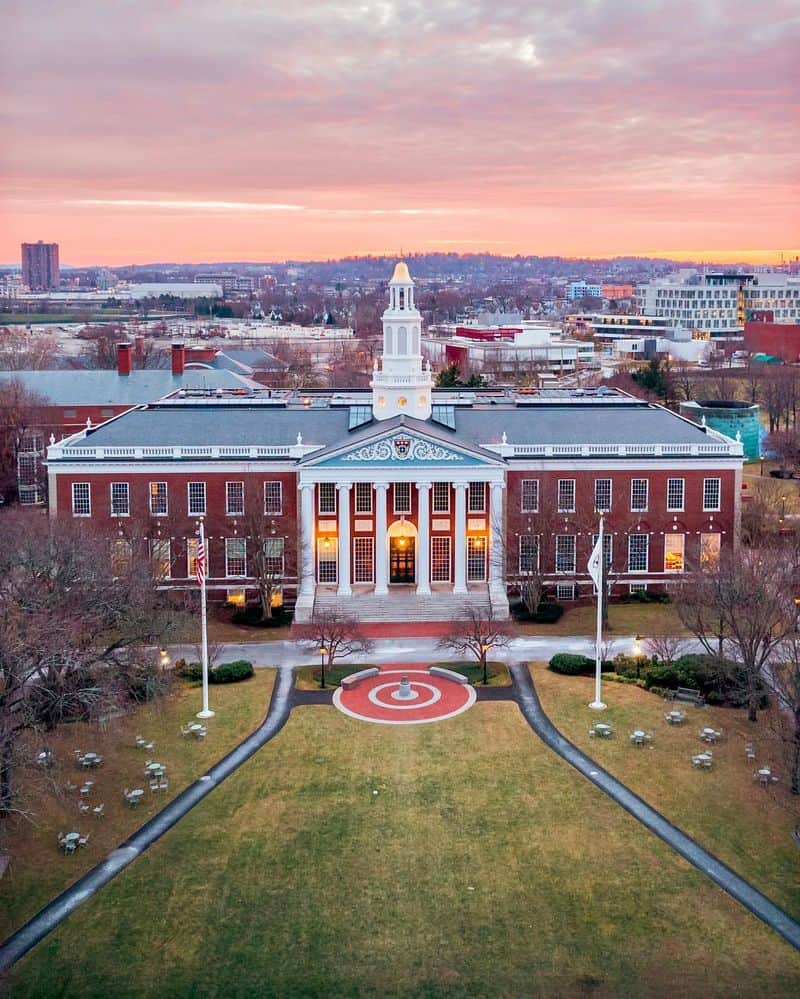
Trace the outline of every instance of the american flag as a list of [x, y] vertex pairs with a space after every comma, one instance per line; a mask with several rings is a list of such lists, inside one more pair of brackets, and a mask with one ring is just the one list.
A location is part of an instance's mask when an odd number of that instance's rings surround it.
[[206, 567], [205, 542], [203, 526], [201, 522], [199, 532], [197, 544], [196, 567], [196, 576], [198, 585], [202, 587], [205, 583]]

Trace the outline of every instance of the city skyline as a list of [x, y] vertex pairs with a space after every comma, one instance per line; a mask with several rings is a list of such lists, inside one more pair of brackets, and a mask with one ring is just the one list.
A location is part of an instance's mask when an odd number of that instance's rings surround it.
[[446, 251], [598, 257], [629, 255], [762, 264], [796, 256], [798, 247], [796, 53], [800, 26], [794, 2], [766, 0], [756, 19], [743, 4], [636, 3], [505, 4], [501, 13], [484, 3], [309, 2], [288, 13], [276, 4], [140, 4], [104, 11], [64, 8], [37, 0], [11, 6], [3, 24], [9, 41], [0, 74], [5, 89], [1, 260], [15, 261], [21, 243], [44, 239], [60, 243], [65, 262], [71, 265], [293, 259]]

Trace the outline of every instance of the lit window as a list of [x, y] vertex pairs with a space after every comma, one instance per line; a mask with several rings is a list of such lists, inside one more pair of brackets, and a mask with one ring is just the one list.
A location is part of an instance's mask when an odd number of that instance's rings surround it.
[[685, 538], [683, 534], [665, 534], [664, 571], [670, 573], [678, 573], [684, 571], [684, 544]]
[[526, 513], [538, 512], [539, 504], [539, 481], [532, 479], [524, 479], [521, 484], [521, 512]]
[[132, 559], [132, 546], [130, 541], [125, 538], [117, 538], [112, 541], [111, 546], [111, 565], [112, 571], [115, 576], [119, 576], [129, 571]]
[[264, 482], [264, 513], [267, 515], [278, 515], [282, 513], [282, 482], [278, 480]]
[[171, 548], [169, 539], [151, 539], [150, 544], [150, 550], [151, 562], [154, 576], [158, 579], [162, 579], [169, 578], [171, 574]]
[[719, 511], [721, 507], [721, 480], [718, 478], [705, 478], [703, 486], [703, 511]]
[[206, 512], [206, 482], [188, 482], [188, 515], [204, 515]]
[[246, 576], [246, 540], [243, 538], [225, 538], [225, 552], [226, 576], [231, 577]]
[[240, 515], [244, 514], [244, 483], [240, 481], [230, 481], [226, 483], [226, 515]]
[[574, 512], [575, 508], [575, 479], [560, 479], [558, 482], [558, 512]]
[[636, 478], [631, 480], [631, 512], [646, 512], [648, 508], [649, 480]]
[[336, 583], [338, 579], [338, 546], [336, 538], [325, 537], [320, 539], [318, 543], [318, 580], [319, 584]]
[[[186, 543], [187, 557], [187, 577], [194, 579], [197, 573], [197, 561], [198, 537], [192, 537], [187, 539]], [[206, 539], [206, 576], [210, 576], [209, 561], [209, 550], [208, 539]]]
[[683, 511], [684, 507], [684, 479], [670, 478], [667, 483], [667, 511]]
[[111, 516], [129, 516], [130, 512], [129, 495], [129, 484], [126, 482], [113, 482], [110, 487], [111, 495]]
[[721, 537], [720, 533], [701, 533], [700, 538], [700, 559], [701, 567], [705, 569], [713, 569], [717, 567], [719, 563], [721, 546]]
[[73, 516], [91, 516], [91, 487], [89, 482], [77, 482], [72, 484], [72, 510]]
[[168, 514], [168, 487], [166, 482], [151, 482], [149, 485], [149, 507], [151, 515], [159, 516]]
[[467, 579], [470, 581], [484, 581], [486, 573], [486, 542], [484, 537], [480, 536], [469, 536], [467, 539]]

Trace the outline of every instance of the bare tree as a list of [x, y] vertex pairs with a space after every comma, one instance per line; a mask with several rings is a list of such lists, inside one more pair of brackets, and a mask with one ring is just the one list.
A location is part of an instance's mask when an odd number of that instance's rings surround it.
[[[43, 426], [46, 421], [46, 400], [26, 387], [17, 377], [3, 384], [0, 406], [0, 496], [7, 501], [17, 498], [19, 485], [34, 486], [43, 496], [46, 476], [41, 460], [43, 446]], [[30, 455], [30, 467], [23, 465], [24, 455]]]
[[669, 666], [681, 655], [687, 644], [683, 637], [669, 634], [650, 635], [644, 642], [644, 649], [649, 656]]
[[773, 741], [788, 771], [790, 791], [794, 795], [800, 795], [800, 634], [794, 632], [777, 647], [773, 658], [764, 674], [765, 683], [774, 696], [776, 704], [771, 720], [770, 729]]
[[490, 605], [485, 608], [466, 603], [461, 614], [461, 619], [453, 623], [451, 631], [440, 639], [436, 646], [440, 649], [475, 658], [482, 669], [484, 686], [488, 683], [487, 663], [489, 653], [494, 649], [507, 648], [515, 633], [510, 621], [496, 619]]
[[273, 619], [275, 606], [279, 605], [283, 599], [289, 576], [287, 569], [295, 566], [298, 548], [296, 522], [285, 513], [266, 513], [268, 498], [263, 494], [261, 485], [249, 485], [245, 493], [245, 513], [243, 519], [244, 534], [247, 540], [248, 570], [259, 595], [262, 620], [267, 621]]
[[315, 608], [309, 627], [310, 638], [305, 642], [308, 648], [321, 656], [321, 687], [325, 688], [325, 666], [331, 668], [337, 659], [345, 658], [355, 654], [362, 655], [369, 654], [374, 643], [362, 633], [358, 621], [337, 608], [323, 609]]
[[11, 371], [44, 370], [54, 367], [58, 347], [56, 339], [50, 335], [34, 333], [16, 328], [3, 327], [0, 339], [0, 370]]

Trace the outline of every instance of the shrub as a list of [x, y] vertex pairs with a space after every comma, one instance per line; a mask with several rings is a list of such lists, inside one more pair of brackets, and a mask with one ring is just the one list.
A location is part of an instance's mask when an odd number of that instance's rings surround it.
[[237, 609], [232, 616], [233, 623], [252, 627], [269, 628], [281, 627], [291, 623], [292, 613], [280, 607], [274, 607], [271, 618], [263, 619], [260, 604], [251, 604], [245, 607]]
[[642, 688], [645, 688], [645, 681], [641, 678], [633, 676], [622, 675], [612, 671], [604, 672], [603, 677], [604, 680], [618, 683], [635, 685]]
[[658, 696], [665, 697], [666, 691], [663, 687], [653, 685], [649, 689], [650, 692]]
[[175, 662], [175, 671], [177, 675], [183, 679], [191, 681], [198, 681], [202, 679], [202, 665], [198, 662], [188, 662], [184, 659], [180, 659]]
[[554, 623], [560, 619], [564, 612], [563, 605], [553, 601], [548, 601], [540, 604], [535, 614], [528, 616], [528, 619], [536, 623]]
[[710, 690], [705, 697], [706, 703], [710, 705], [720, 705], [724, 703], [725, 699], [721, 693], [715, 690]]
[[549, 663], [549, 669], [554, 672], [564, 675], [588, 675], [594, 670], [595, 665], [594, 661], [585, 656], [565, 653], [561, 653], [553, 656]]
[[249, 678], [254, 675], [254, 669], [251, 661], [241, 660], [221, 664], [209, 672], [209, 682], [218, 684], [238, 682]]

